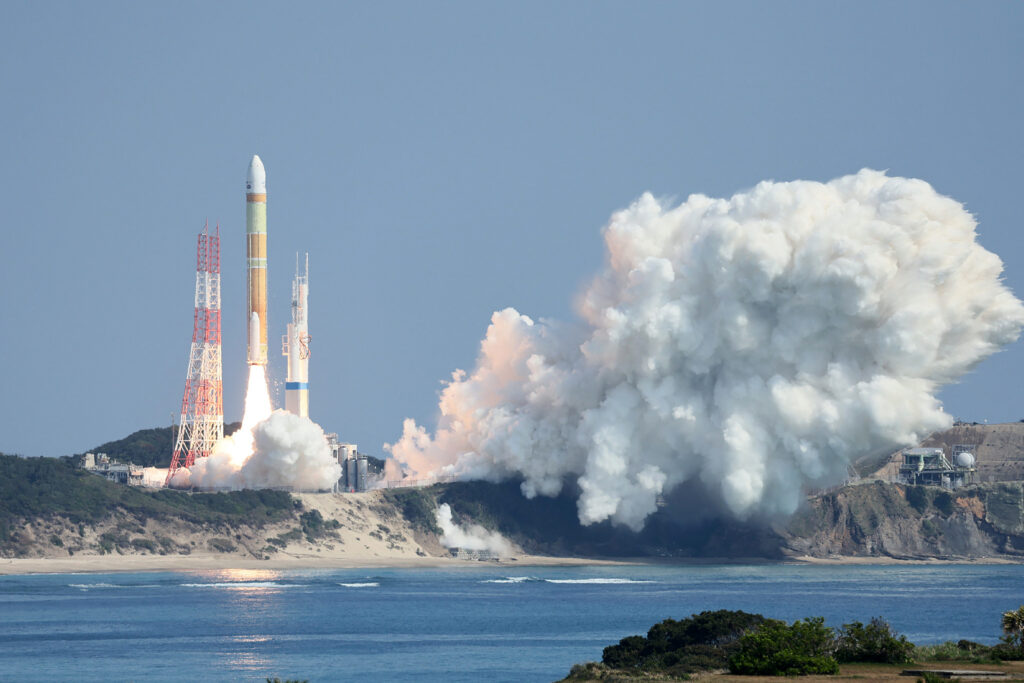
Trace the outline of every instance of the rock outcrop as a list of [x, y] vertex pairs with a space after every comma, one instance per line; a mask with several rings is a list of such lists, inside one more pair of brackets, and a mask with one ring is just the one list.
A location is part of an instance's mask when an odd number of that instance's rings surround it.
[[830, 557], [845, 556], [908, 559], [968, 559], [999, 558], [1024, 560], [1024, 484], [1017, 482], [978, 485], [952, 491], [929, 487], [905, 486], [881, 481], [848, 486], [810, 499], [807, 507], [786, 523], [773, 529], [783, 540], [785, 552], [792, 556]]

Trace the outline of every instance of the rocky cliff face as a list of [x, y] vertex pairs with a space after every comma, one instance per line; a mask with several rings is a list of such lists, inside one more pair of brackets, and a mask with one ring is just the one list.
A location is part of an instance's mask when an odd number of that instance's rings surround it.
[[807, 507], [784, 525], [774, 528], [782, 540], [785, 553], [792, 556], [805, 555], [815, 557], [847, 556], [916, 559], [934, 558], [955, 559], [1003, 558], [1024, 560], [1024, 484], [1018, 482], [978, 485], [954, 491], [946, 491], [932, 487], [913, 487], [875, 482], [848, 486], [812, 499]]

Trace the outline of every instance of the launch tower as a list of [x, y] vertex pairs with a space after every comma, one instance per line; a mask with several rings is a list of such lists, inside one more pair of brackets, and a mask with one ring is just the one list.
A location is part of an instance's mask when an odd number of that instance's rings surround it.
[[197, 458], [209, 456], [215, 445], [223, 436], [222, 359], [220, 289], [220, 258], [219, 225], [213, 235], [209, 234], [208, 223], [198, 237], [194, 319], [194, 328], [181, 412], [180, 425], [166, 482], [169, 482], [178, 468], [192, 466]]
[[292, 299], [291, 303], [292, 321], [287, 327], [287, 333], [283, 338], [283, 354], [287, 359], [286, 399], [285, 406], [288, 411], [304, 417], [308, 417], [308, 361], [310, 354], [309, 344], [311, 339], [308, 333], [308, 252], [306, 256], [304, 274], [300, 275], [298, 265], [298, 255], [296, 259], [296, 273], [292, 288]]

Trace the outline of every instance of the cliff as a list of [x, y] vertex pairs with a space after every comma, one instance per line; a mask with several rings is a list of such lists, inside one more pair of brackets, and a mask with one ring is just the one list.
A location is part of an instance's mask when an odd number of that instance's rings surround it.
[[910, 487], [879, 482], [848, 486], [810, 499], [807, 506], [785, 524], [774, 527], [787, 555], [823, 558], [838, 556], [909, 559], [965, 559], [1000, 558], [1024, 561], [1024, 484], [1017, 482], [978, 485], [952, 491], [929, 487]]

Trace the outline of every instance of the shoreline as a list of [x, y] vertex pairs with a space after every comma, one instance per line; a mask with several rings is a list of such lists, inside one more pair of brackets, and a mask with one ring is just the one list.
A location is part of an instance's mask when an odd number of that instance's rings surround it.
[[561, 567], [655, 565], [660, 566], [691, 566], [765, 564], [818, 566], [979, 565], [1024, 565], [1024, 559], [995, 557], [975, 558], [928, 558], [912, 559], [881, 557], [840, 556], [825, 558], [803, 556], [778, 559], [754, 558], [662, 558], [658, 557], [610, 558], [564, 557], [521, 555], [495, 560], [473, 560], [428, 556], [397, 557], [325, 556], [294, 555], [263, 560], [222, 554], [194, 554], [188, 555], [93, 555], [57, 558], [0, 558], [0, 576], [48, 574], [82, 574], [205, 571], [271, 571], [305, 569], [413, 569], [436, 568], [504, 568], [513, 569], [534, 566]]
[[119, 555], [91, 555], [71, 558], [0, 558], [0, 576], [54, 574], [142, 573], [151, 572], [206, 571], [241, 571], [316, 569], [412, 569], [435, 568], [487, 568], [506, 567], [510, 569], [533, 566], [608, 566], [637, 564], [631, 561], [523, 555], [497, 560], [468, 560], [440, 557], [394, 557], [378, 558], [356, 557], [277, 557], [266, 560], [228, 555], [169, 555], [165, 556]]

